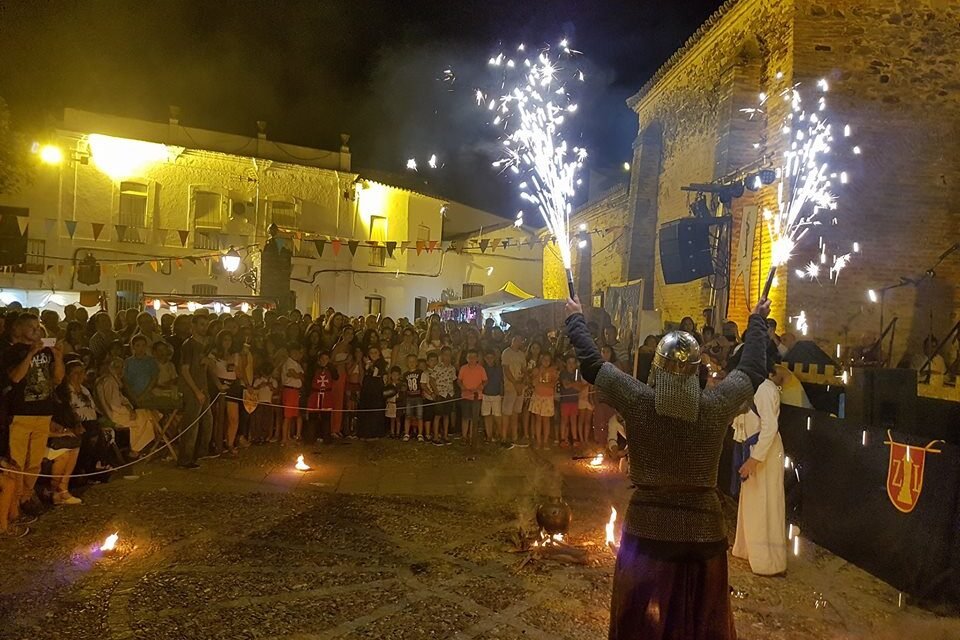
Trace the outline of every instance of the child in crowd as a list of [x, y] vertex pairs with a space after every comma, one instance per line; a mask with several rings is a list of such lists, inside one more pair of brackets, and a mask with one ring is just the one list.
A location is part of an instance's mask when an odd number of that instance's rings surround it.
[[424, 403], [423, 412], [424, 412], [423, 419], [425, 434], [427, 442], [433, 442], [434, 438], [433, 427], [435, 419], [435, 407], [436, 395], [433, 386], [431, 372], [437, 366], [438, 360], [438, 351], [429, 351], [426, 358], [419, 360], [419, 366], [422, 373], [422, 386]]
[[307, 408], [310, 418], [319, 423], [318, 436], [325, 439], [330, 437], [330, 431], [331, 413], [334, 407], [333, 390], [334, 383], [340, 377], [337, 369], [331, 364], [329, 351], [322, 350], [318, 353], [317, 362], [311, 382], [310, 392], [307, 402]]
[[302, 418], [300, 410], [300, 398], [305, 376], [301, 362], [303, 355], [303, 345], [295, 342], [288, 345], [287, 350], [288, 356], [282, 366], [281, 374], [283, 415], [284, 419], [280, 436], [281, 445], [286, 445], [291, 435], [291, 427], [295, 427], [294, 439], [299, 440], [302, 434]]
[[392, 345], [390, 344], [390, 340], [385, 338], [382, 335], [379, 343], [381, 354], [388, 367], [392, 367]]
[[157, 379], [154, 389], [154, 394], [163, 397], [169, 398], [173, 400], [179, 401], [178, 378], [176, 367], [172, 361], [173, 351], [168, 343], [161, 341], [157, 341], [153, 347], [153, 353], [158, 365]]
[[479, 362], [478, 350], [471, 348], [466, 351], [466, 363], [460, 369], [458, 376], [462, 394], [462, 406], [463, 410], [461, 422], [463, 439], [465, 443], [473, 445], [474, 429], [479, 427], [481, 408], [484, 386], [488, 380], [484, 368]]
[[560, 447], [567, 448], [571, 439], [574, 446], [580, 446], [579, 432], [578, 428], [580, 383], [577, 360], [574, 355], [568, 355], [565, 360], [563, 371], [559, 374], [560, 402]]
[[268, 405], [272, 402], [277, 384], [272, 375], [272, 366], [269, 360], [264, 359], [257, 363], [253, 385], [258, 403], [250, 417], [250, 439], [255, 444], [264, 444], [271, 435], [274, 424], [274, 407]]
[[424, 437], [422, 421], [423, 417], [422, 372], [419, 368], [419, 359], [415, 354], [407, 355], [407, 369], [404, 373], [404, 384], [406, 392], [405, 415], [406, 413], [403, 440], [409, 441], [412, 426], [416, 428], [418, 441], [424, 441]]
[[484, 362], [483, 367], [487, 378], [487, 382], [483, 390], [483, 396], [481, 404], [481, 415], [483, 419], [486, 437], [493, 442], [502, 441], [505, 445], [507, 441], [506, 429], [502, 419], [502, 403], [504, 376], [502, 367], [500, 363], [500, 355], [497, 350], [491, 349], [484, 352]]
[[452, 364], [452, 349], [448, 346], [441, 348], [439, 362], [430, 372], [430, 381], [435, 397], [434, 413], [436, 444], [451, 444], [449, 437], [449, 432], [451, 417], [455, 405], [454, 400], [456, 392], [455, 383], [457, 376], [457, 370]]
[[542, 352], [539, 356], [538, 366], [533, 369], [531, 376], [534, 387], [534, 391], [530, 403], [531, 425], [536, 448], [549, 448], [551, 420], [555, 414], [554, 398], [558, 377], [557, 369], [553, 366], [552, 356], [546, 352]]
[[400, 438], [400, 421], [398, 415], [397, 405], [402, 386], [402, 372], [399, 366], [392, 366], [389, 371], [388, 381], [384, 388], [384, 393], [386, 401], [386, 406], [385, 415], [389, 422], [390, 428], [390, 438]]

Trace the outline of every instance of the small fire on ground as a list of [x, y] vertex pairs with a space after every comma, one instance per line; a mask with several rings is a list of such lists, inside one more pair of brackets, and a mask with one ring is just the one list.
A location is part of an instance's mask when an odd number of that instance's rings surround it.
[[616, 541], [615, 534], [615, 528], [617, 516], [617, 510], [611, 506], [611, 512], [610, 517], [605, 527], [605, 543], [615, 552], [618, 550], [619, 546]]
[[589, 465], [592, 467], [598, 467], [602, 465], [604, 460], [603, 453], [599, 453], [590, 461]]
[[305, 463], [303, 455], [299, 455], [296, 462], [295, 467], [298, 471], [303, 471], [303, 472], [311, 470], [311, 467]]
[[118, 532], [115, 532], [107, 537], [102, 544], [99, 549], [102, 552], [108, 552], [114, 550], [119, 539]]
[[557, 533], [551, 535], [541, 531], [539, 540], [535, 540], [531, 543], [531, 547], [544, 547], [563, 543], [564, 537], [564, 533]]

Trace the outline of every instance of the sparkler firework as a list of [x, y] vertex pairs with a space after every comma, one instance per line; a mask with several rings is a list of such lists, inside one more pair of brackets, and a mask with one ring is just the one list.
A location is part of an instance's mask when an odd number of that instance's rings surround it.
[[[556, 242], [567, 277], [571, 298], [575, 295], [572, 274], [571, 238], [569, 232], [569, 218], [577, 182], [577, 174], [587, 155], [584, 148], [569, 146], [562, 133], [567, 119], [577, 112], [577, 106], [567, 89], [569, 84], [583, 82], [585, 76], [572, 62], [578, 52], [571, 50], [565, 38], [555, 50], [547, 49], [528, 57], [522, 44], [516, 50], [516, 59], [501, 52], [489, 59], [488, 65], [500, 71], [500, 84], [496, 92], [475, 91], [476, 103], [492, 113], [491, 125], [497, 128], [501, 136], [501, 158], [494, 162], [493, 166], [513, 174], [518, 182], [521, 199], [539, 211]], [[523, 224], [523, 210], [517, 214], [517, 224]]]
[[[764, 215], [771, 238], [772, 264], [761, 298], [768, 297], [777, 268], [788, 263], [796, 246], [814, 226], [821, 224], [818, 215], [823, 211], [837, 209], [837, 200], [832, 190], [835, 179], [845, 185], [848, 181], [847, 172], [833, 172], [828, 161], [832, 159], [834, 136], [832, 126], [823, 114], [826, 108], [826, 94], [830, 87], [825, 79], [816, 83], [819, 94], [814, 110], [807, 111], [804, 107], [798, 85], [793, 85], [778, 95], [791, 106], [781, 130], [786, 139], [787, 147], [783, 154], [783, 163], [780, 168], [776, 212], [765, 211]], [[830, 273], [834, 280], [850, 259], [850, 254], [835, 257]], [[797, 274], [815, 280], [821, 267], [811, 262], [805, 270], [797, 270]], [[749, 114], [762, 113], [769, 96], [760, 93], [760, 108], [743, 110]], [[851, 133], [850, 125], [844, 125], [843, 136], [848, 138]], [[850, 152], [857, 155], [860, 149], [854, 146]]]

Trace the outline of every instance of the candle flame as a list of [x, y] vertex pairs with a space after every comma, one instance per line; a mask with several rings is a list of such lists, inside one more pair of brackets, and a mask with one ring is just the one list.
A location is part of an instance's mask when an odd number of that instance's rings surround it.
[[595, 467], [601, 466], [603, 463], [603, 453], [599, 453], [589, 462], [590, 466]]
[[103, 543], [100, 547], [100, 551], [105, 552], [113, 551], [115, 548], [119, 538], [117, 531], [106, 538]]
[[614, 530], [617, 516], [617, 512], [615, 508], [611, 506], [611, 512], [610, 517], [605, 527], [605, 538], [606, 544], [612, 546], [616, 545]]
[[295, 464], [295, 468], [300, 471], [308, 471], [312, 468], [304, 462], [304, 455], [299, 455]]

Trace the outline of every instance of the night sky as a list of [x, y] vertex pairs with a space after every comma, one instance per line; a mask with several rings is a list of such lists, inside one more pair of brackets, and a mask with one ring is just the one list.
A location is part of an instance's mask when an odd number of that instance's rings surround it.
[[[327, 149], [337, 149], [341, 131], [350, 133], [355, 170], [366, 168], [405, 174], [407, 179], [431, 181], [424, 188], [511, 217], [515, 191], [489, 167], [495, 137], [474, 105], [472, 93], [491, 53], [524, 42], [530, 47], [556, 43], [563, 35], [585, 56], [579, 61], [588, 78], [574, 127], [591, 153], [591, 169], [617, 167], [630, 158], [637, 120], [624, 103], [720, 4], [720, 0], [635, 0], [523, 2], [419, 1], [228, 2], [203, 0], [44, 2], [0, 0], [0, 90], [21, 122], [32, 125], [65, 106], [162, 121], [168, 117], [167, 104], [181, 106], [181, 124], [252, 135], [258, 119], [266, 120], [271, 139]], [[435, 152], [445, 165], [440, 171], [415, 175], [403, 169], [407, 157], [425, 158]], [[453, 83], [440, 80], [446, 67], [457, 75]]]

